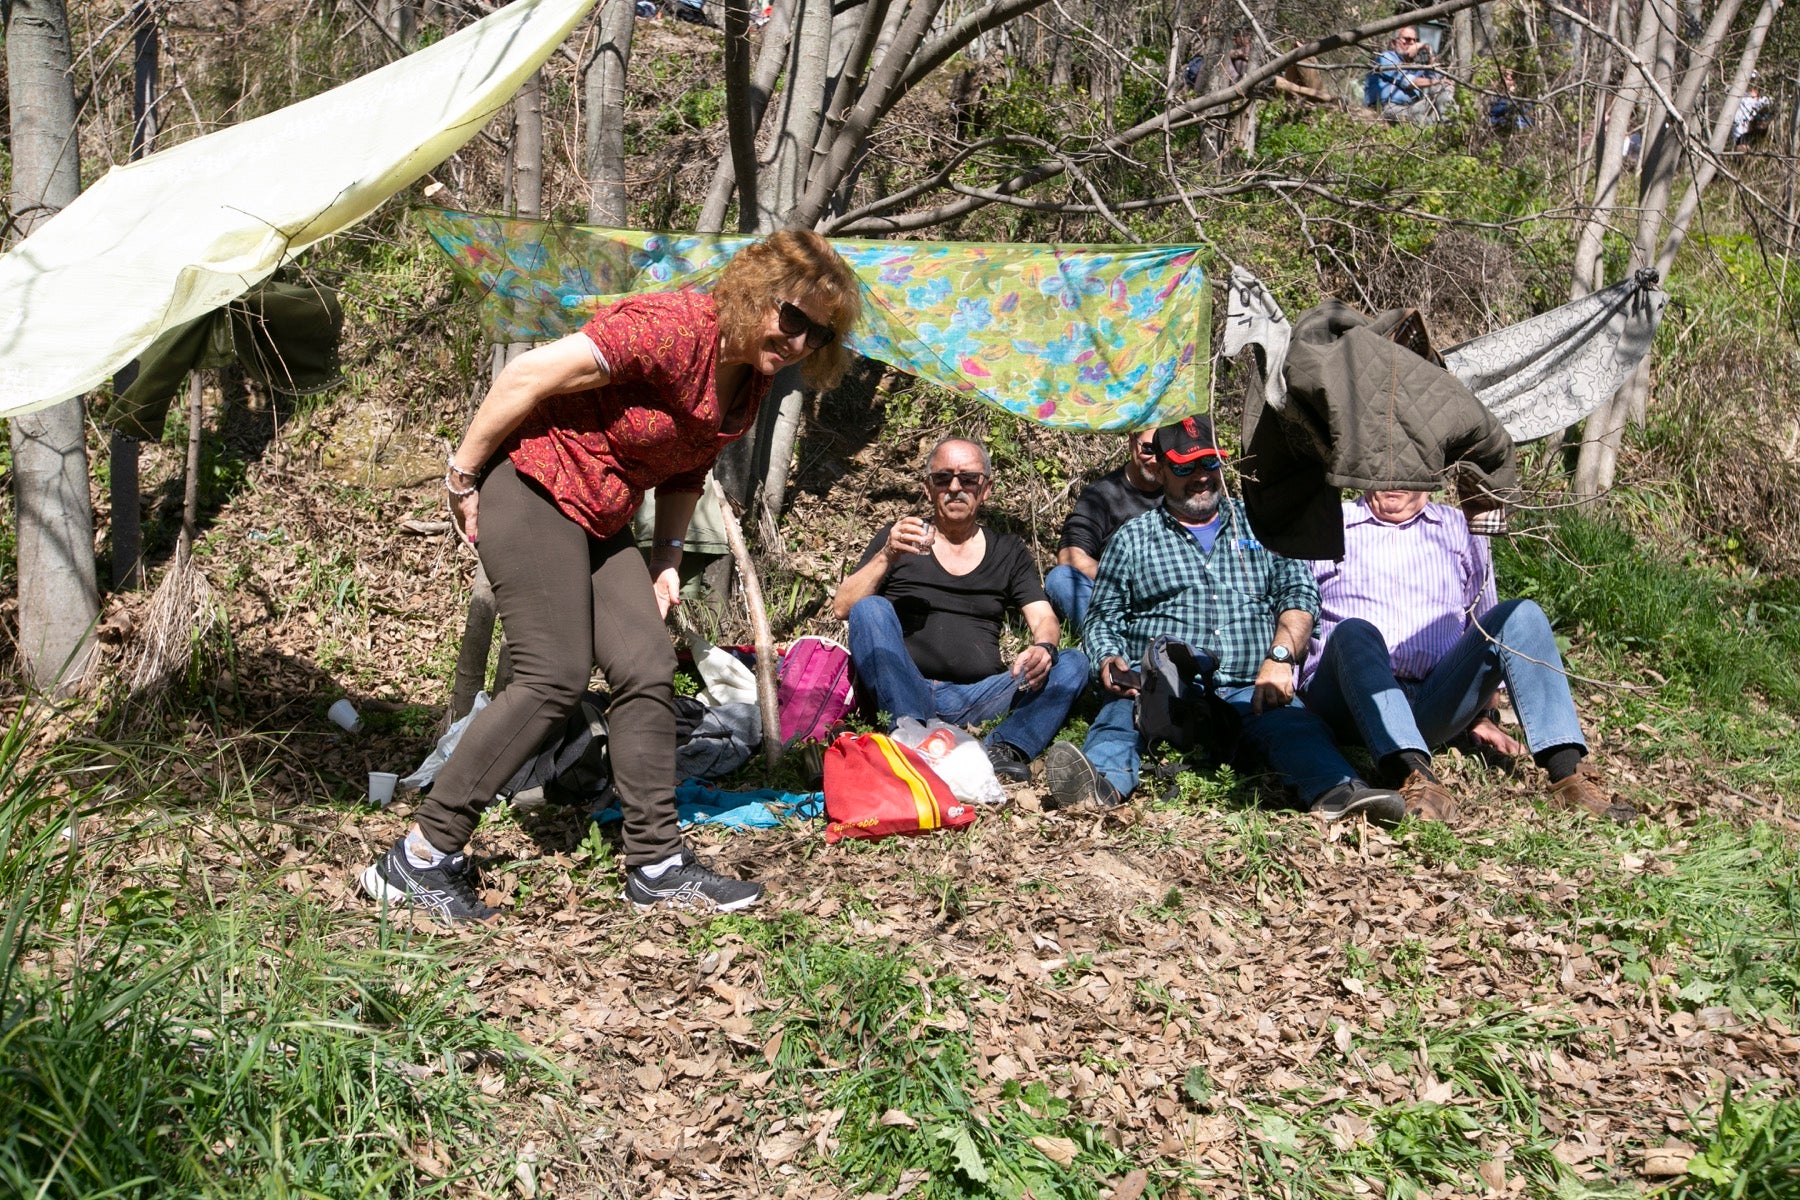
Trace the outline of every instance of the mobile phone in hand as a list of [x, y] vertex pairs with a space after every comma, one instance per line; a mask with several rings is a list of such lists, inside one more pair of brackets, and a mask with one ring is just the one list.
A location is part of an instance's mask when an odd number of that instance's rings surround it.
[[1138, 670], [1129, 669], [1111, 671], [1111, 679], [1116, 687], [1129, 690], [1142, 689], [1142, 676]]

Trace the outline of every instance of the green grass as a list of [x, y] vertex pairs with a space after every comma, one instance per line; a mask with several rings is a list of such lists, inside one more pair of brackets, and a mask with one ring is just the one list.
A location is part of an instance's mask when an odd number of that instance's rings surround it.
[[[853, 1188], [876, 1192], [894, 1189], [904, 1171], [930, 1172], [915, 1194], [926, 1197], [1088, 1198], [1103, 1195], [1103, 1181], [1129, 1168], [1132, 1161], [1041, 1081], [1008, 1081], [995, 1101], [979, 1102], [975, 1050], [969, 1035], [971, 1005], [981, 996], [975, 986], [952, 975], [930, 974], [909, 956], [890, 946], [840, 943], [807, 918], [785, 913], [768, 922], [726, 916], [699, 928], [695, 940], [702, 949], [736, 937], [764, 955], [764, 983], [777, 1010], [759, 1016], [783, 1111], [798, 1121], [818, 1112], [842, 1109], [831, 1168]], [[1031, 1139], [1066, 1139], [1074, 1158], [1066, 1167], [1046, 1155]]]
[[[58, 754], [25, 764], [26, 728], [16, 723], [0, 740], [0, 883], [7, 898], [0, 952], [0, 1193], [25, 1196], [410, 1196], [506, 1185], [513, 1151], [496, 1129], [484, 1089], [554, 1084], [554, 1074], [512, 1035], [483, 1022], [446, 953], [385, 926], [362, 947], [343, 937], [337, 920], [309, 896], [292, 894], [278, 874], [252, 889], [202, 858], [194, 841], [182, 862], [135, 865], [131, 855], [146, 839], [191, 829], [155, 815], [158, 794], [143, 796], [120, 764], [81, 776]], [[414, 1169], [412, 1152], [450, 1168], [442, 1180]], [[97, 879], [115, 874], [134, 881], [89, 899]], [[229, 851], [240, 847], [226, 821], [213, 820]], [[72, 816], [82, 818], [83, 837], [64, 838]]]
[[1705, 1124], [1706, 1137], [1688, 1168], [1688, 1176], [1674, 1194], [1681, 1200], [1786, 1200], [1800, 1193], [1800, 1101], [1734, 1096], [1728, 1091], [1721, 1100], [1716, 1119]]

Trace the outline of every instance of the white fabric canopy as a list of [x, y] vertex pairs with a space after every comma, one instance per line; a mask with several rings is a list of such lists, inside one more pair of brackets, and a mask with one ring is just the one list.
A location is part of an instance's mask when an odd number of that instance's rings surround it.
[[467, 29], [348, 84], [257, 119], [196, 139], [113, 170], [0, 260], [0, 418], [49, 406], [95, 387], [142, 351], [160, 333], [232, 301], [308, 246], [353, 224], [448, 157], [479, 131], [584, 17], [596, 0], [518, 0]]

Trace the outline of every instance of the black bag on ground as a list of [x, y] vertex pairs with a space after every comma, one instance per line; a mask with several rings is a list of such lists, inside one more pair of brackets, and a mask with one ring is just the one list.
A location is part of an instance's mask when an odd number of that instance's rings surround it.
[[551, 735], [498, 793], [520, 807], [530, 807], [550, 803], [572, 806], [600, 806], [612, 783], [605, 712], [610, 699], [605, 693], [587, 692], [568, 715], [561, 730]]
[[1142, 664], [1142, 679], [1135, 707], [1136, 725], [1149, 750], [1164, 741], [1178, 751], [1203, 750], [1222, 760], [1228, 760], [1235, 750], [1241, 723], [1236, 711], [1214, 693], [1214, 674], [1218, 665], [1216, 657], [1204, 650], [1196, 651], [1185, 643], [1165, 635], [1155, 638], [1146, 650]]

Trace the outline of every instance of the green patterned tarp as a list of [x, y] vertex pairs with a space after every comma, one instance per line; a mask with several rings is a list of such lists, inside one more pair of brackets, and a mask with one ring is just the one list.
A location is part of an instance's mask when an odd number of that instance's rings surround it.
[[[849, 340], [855, 351], [934, 384], [986, 400], [1009, 412], [1051, 426], [1091, 430], [1143, 430], [1205, 411], [1211, 298], [1195, 246], [1046, 246], [836, 239], [834, 244], [856, 272], [864, 294], [864, 321]], [[749, 237], [619, 230], [428, 209], [423, 222], [460, 277], [482, 292], [484, 333], [495, 342], [551, 340], [577, 330], [604, 301], [620, 294], [706, 284]]]

